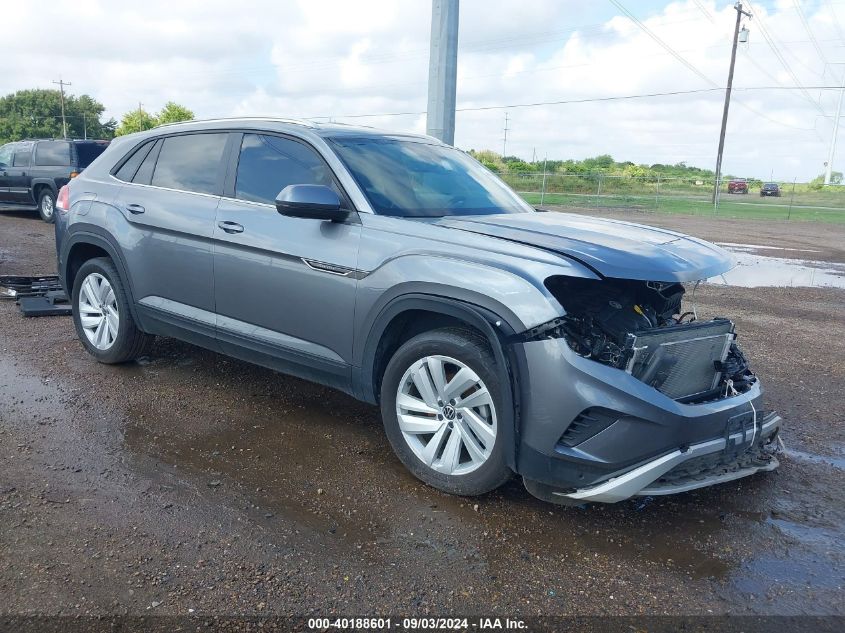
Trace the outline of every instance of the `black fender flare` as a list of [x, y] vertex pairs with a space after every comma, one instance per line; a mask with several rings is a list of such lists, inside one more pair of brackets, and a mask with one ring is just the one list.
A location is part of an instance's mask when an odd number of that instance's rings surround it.
[[35, 193], [36, 189], [41, 186], [47, 186], [52, 192], [57, 197], [58, 193], [57, 187], [54, 179], [50, 178], [33, 178], [31, 182], [31, 189], [33, 193], [33, 198], [38, 202]]
[[373, 379], [378, 346], [389, 325], [394, 318], [407, 311], [420, 310], [449, 316], [464, 322], [481, 332], [489, 342], [500, 373], [501, 383], [510, 387], [505, 392], [506, 424], [502, 425], [506, 447], [506, 458], [508, 466], [515, 470], [520, 437], [520, 412], [521, 392], [520, 375], [525, 365], [524, 358], [520, 357], [521, 347], [509, 344], [515, 333], [507, 321], [487, 308], [452, 298], [422, 294], [410, 294], [397, 297], [387, 304], [372, 323], [364, 347], [361, 367], [353, 367], [352, 388], [354, 397], [376, 405], [378, 400]]
[[102, 228], [92, 224], [79, 224], [72, 226], [62, 243], [61, 252], [59, 256], [60, 268], [59, 273], [60, 281], [70, 297], [73, 288], [72, 280], [68, 277], [70, 271], [68, 266], [69, 256], [74, 246], [81, 244], [96, 246], [103, 249], [114, 263], [124, 288], [129, 295], [128, 300], [132, 316], [136, 323], [139, 323], [134, 297], [134, 292], [131, 279], [127, 272], [126, 264], [121, 254], [121, 250], [112, 236]]

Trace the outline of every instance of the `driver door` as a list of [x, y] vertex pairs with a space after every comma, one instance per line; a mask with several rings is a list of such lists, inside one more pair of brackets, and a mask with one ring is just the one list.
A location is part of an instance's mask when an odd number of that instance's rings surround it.
[[214, 268], [217, 333], [222, 351], [333, 386], [348, 387], [352, 348], [353, 317], [357, 279], [356, 269], [361, 228], [356, 212], [344, 222], [332, 222], [283, 216], [275, 208], [274, 199], [289, 184], [318, 184], [332, 186], [343, 196], [328, 165], [312, 147], [294, 138], [258, 133], [244, 133], [232, 161], [224, 195], [219, 204], [214, 231]]

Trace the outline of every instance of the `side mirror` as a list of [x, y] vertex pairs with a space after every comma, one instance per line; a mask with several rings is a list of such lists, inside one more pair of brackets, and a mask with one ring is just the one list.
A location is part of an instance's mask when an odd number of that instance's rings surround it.
[[347, 218], [349, 212], [341, 207], [341, 201], [336, 192], [328, 186], [320, 185], [288, 185], [280, 192], [275, 201], [276, 207], [279, 213], [285, 216], [339, 222]]

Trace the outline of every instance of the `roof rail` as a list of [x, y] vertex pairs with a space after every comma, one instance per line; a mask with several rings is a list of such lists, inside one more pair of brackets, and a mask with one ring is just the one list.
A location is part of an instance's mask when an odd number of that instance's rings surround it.
[[158, 125], [154, 129], [177, 125], [196, 123], [205, 123], [235, 121], [269, 121], [293, 124], [311, 128], [315, 127], [315, 123], [305, 120], [299, 119], [268, 116], [251, 116], [247, 117], [222, 117], [207, 119], [193, 119], [193, 120], [168, 123]]

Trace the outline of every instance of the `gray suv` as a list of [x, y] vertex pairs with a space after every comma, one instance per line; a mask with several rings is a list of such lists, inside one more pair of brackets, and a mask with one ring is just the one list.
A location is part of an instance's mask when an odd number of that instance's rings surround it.
[[729, 254], [712, 244], [676, 233], [623, 222], [535, 210], [467, 154], [427, 137], [384, 133], [370, 129], [263, 118], [180, 123], [121, 138], [62, 191], [57, 202], [56, 235], [60, 278], [72, 299], [74, 323], [81, 343], [101, 363], [122, 363], [145, 354], [154, 335], [170, 336], [339, 389], [361, 400], [380, 405], [386, 433], [398, 457], [415, 476], [441, 490], [464, 495], [485, 494], [517, 473], [533, 495], [556, 503], [613, 502], [636, 496], [681, 492], [775, 468], [780, 416], [764, 409], [761, 386], [738, 346], [733, 323], [727, 319], [700, 320], [681, 306], [686, 284], [721, 274], [735, 264]]

